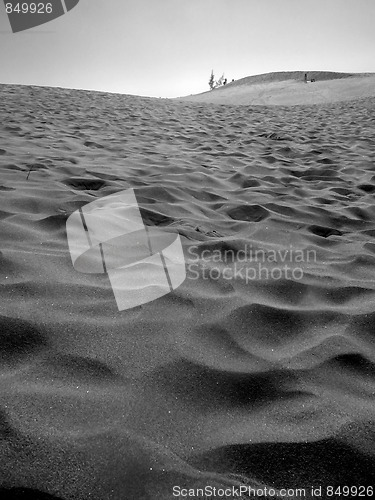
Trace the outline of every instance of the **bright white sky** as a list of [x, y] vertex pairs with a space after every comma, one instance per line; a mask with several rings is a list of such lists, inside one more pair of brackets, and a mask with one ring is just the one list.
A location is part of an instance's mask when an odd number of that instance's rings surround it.
[[350, 72], [375, 72], [375, 0], [83, 0], [67, 14], [42, 26], [19, 33], [12, 34], [2, 0], [0, 1], [0, 82], [81, 88], [160, 97], [172, 97], [207, 91], [211, 68], [218, 78], [223, 72], [229, 80], [266, 72], [289, 70], [324, 70]]

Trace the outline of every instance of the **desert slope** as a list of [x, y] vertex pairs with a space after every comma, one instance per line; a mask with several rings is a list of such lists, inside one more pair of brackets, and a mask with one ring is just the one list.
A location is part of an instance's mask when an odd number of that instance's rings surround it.
[[[223, 106], [64, 89], [0, 85], [0, 415], [0, 498], [83, 500], [173, 500], [172, 486], [190, 488], [265, 485], [275, 488], [307, 488], [303, 498], [311, 498], [311, 486], [323, 488], [322, 500], [329, 498], [324, 489], [331, 485], [375, 485], [375, 175], [374, 154], [375, 98], [312, 106], [276, 107], [254, 106]], [[181, 287], [154, 301], [120, 313], [107, 275], [78, 273], [71, 262], [66, 231], [67, 217], [87, 203], [130, 188], [135, 190], [145, 225], [179, 233], [184, 247], [187, 277]]]
[[[195, 95], [178, 98], [183, 101], [201, 102], [221, 104], [260, 105], [289, 105], [322, 104], [350, 100], [365, 97], [375, 96], [375, 74], [358, 74], [322, 72], [308, 72], [308, 83], [304, 83], [304, 72], [286, 72], [272, 73], [244, 78], [214, 90]], [[312, 83], [310, 79], [317, 80]]]

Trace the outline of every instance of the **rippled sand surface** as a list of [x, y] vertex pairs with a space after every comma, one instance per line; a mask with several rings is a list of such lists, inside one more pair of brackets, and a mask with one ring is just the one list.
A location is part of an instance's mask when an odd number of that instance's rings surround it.
[[[284, 488], [305, 488], [308, 499], [311, 486], [368, 485], [375, 483], [375, 375], [375, 162], [375, 98], [313, 106], [278, 107], [215, 105], [70, 90], [4, 85], [0, 87], [0, 445], [0, 484], [3, 498], [17, 498], [15, 488], [26, 489], [22, 498], [44, 498], [112, 500], [173, 499], [173, 488], [231, 487], [242, 484]], [[187, 279], [176, 291], [145, 305], [119, 313], [107, 275], [77, 273], [71, 263], [65, 225], [70, 214], [92, 200], [134, 187], [146, 224], [179, 231], [186, 259]]]

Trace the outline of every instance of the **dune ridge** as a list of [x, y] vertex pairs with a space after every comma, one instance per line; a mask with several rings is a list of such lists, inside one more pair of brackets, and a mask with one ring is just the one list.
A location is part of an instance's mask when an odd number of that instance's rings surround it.
[[[0, 340], [0, 492], [10, 498], [51, 498], [87, 500], [170, 500], [174, 484], [187, 488], [253, 485], [280, 488], [306, 488], [306, 498], [312, 498], [310, 488], [335, 484], [370, 485], [374, 483], [375, 448], [374, 375], [375, 224], [374, 119], [375, 97], [313, 106], [228, 106], [53, 88], [1, 85], [0, 90]], [[107, 276], [75, 272], [70, 258], [65, 226], [68, 215], [91, 201], [128, 188], [135, 188], [145, 223], [178, 231], [183, 243], [188, 277], [172, 294], [119, 314]], [[303, 273], [288, 277], [283, 265]], [[236, 267], [244, 272], [227, 276]]]
[[[199, 94], [177, 98], [177, 100], [207, 103], [242, 105], [288, 105], [329, 104], [333, 102], [346, 101], [375, 96], [375, 73], [344, 73], [321, 71], [295, 71], [293, 72], [277, 72], [251, 76], [243, 78], [216, 89]], [[305, 73], [307, 74], [308, 83], [303, 82]], [[310, 81], [315, 78], [315, 82]]]
[[320, 81], [324, 81], [340, 79], [345, 79], [353, 77], [356, 78], [361, 78], [375, 75], [372, 73], [355, 73], [323, 71], [314, 71], [309, 70], [305, 71], [288, 71], [272, 72], [245, 77], [228, 83], [232, 86], [237, 86], [246, 84], [261, 83], [268, 83], [278, 81], [295, 80], [300, 81], [304, 81], [304, 76], [306, 73], [308, 80], [315, 79]]

